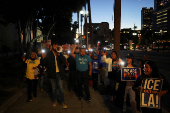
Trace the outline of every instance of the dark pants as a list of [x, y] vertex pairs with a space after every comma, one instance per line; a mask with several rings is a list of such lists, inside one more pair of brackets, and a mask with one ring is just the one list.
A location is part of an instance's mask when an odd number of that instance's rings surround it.
[[93, 86], [94, 89], [97, 89], [98, 87], [98, 73], [92, 73]]
[[37, 87], [38, 79], [34, 79], [34, 80], [27, 79], [28, 88], [27, 91], [28, 100], [32, 99], [32, 97], [31, 93], [33, 92], [33, 96], [36, 97], [37, 97]]
[[142, 113], [162, 113], [162, 109], [150, 108], [141, 107], [142, 111]]
[[115, 92], [115, 90], [116, 82], [114, 80], [110, 79], [109, 78], [110, 84], [109, 83], [110, 87], [110, 96], [114, 96]]
[[116, 92], [115, 89], [117, 76], [117, 71], [111, 71], [113, 72], [108, 72], [108, 74], [110, 85], [109, 83], [110, 89], [110, 96], [114, 96]]
[[79, 89], [77, 87], [77, 77], [76, 70], [70, 70], [69, 83], [70, 86], [69, 87], [75, 90]]
[[78, 95], [79, 97], [83, 97], [83, 90], [82, 85], [84, 85], [84, 89], [86, 96], [87, 99], [91, 98], [90, 97], [89, 86], [88, 85], [89, 79], [89, 75], [88, 71], [84, 71], [84, 72], [77, 71], [78, 86]]

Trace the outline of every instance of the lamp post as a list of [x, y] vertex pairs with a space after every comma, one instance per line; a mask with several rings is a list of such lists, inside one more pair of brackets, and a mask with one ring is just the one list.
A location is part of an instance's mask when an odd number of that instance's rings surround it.
[[86, 7], [85, 6], [85, 11], [80, 11], [81, 17], [81, 35], [82, 33], [82, 24], [83, 18], [82, 20], [83, 16], [85, 19], [85, 30], [84, 34], [86, 42], [86, 46], [88, 49], [88, 39], [87, 26], [87, 17], [88, 11], [86, 11]]
[[[82, 34], [82, 27], [83, 15], [83, 11], [82, 10], [80, 11], [81, 17], [81, 36]], [[82, 44], [82, 39], [81, 42]]]

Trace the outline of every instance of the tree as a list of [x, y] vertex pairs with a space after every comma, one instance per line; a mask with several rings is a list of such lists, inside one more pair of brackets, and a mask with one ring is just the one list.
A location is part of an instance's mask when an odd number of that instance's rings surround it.
[[[64, 42], [60, 42], [62, 43], [67, 42], [67, 38], [69, 38], [69, 34], [71, 30], [72, 12], [76, 12], [82, 8], [86, 2], [86, 0], [73, 0], [75, 1], [67, 0], [53, 0], [46, 2], [48, 1], [32, 0], [16, 0], [18, 1], [10, 0], [0, 0], [0, 17], [4, 19], [4, 21], [0, 21], [1, 24], [5, 25], [9, 23], [17, 23], [18, 25], [17, 29], [19, 30], [20, 41], [21, 39], [21, 32], [23, 35], [23, 46], [27, 46], [25, 44], [30, 42], [30, 34], [32, 29], [35, 35], [36, 31], [37, 27], [41, 28], [42, 31], [44, 36], [49, 36], [49, 40], [53, 35], [53, 34], [57, 34], [54, 36], [58, 39], [57, 40], [65, 38]], [[51, 34], [49, 31], [50, 29], [52, 32]], [[36, 35], [33, 37], [35, 38]]]

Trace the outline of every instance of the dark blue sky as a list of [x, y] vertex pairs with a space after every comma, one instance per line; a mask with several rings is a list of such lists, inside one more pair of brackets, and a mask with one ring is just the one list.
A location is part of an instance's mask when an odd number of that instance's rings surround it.
[[[134, 22], [137, 27], [137, 29], [141, 29], [141, 13], [142, 7], [154, 7], [154, 0], [121, 0], [121, 28], [133, 28], [134, 24]], [[112, 29], [114, 28], [114, 24], [112, 20], [112, 14], [114, 17], [113, 8], [114, 0], [91, 0], [91, 9], [92, 19], [92, 23], [95, 23], [108, 22], [109, 24], [110, 29]], [[76, 21], [77, 21], [77, 14], [73, 13], [73, 22]]]

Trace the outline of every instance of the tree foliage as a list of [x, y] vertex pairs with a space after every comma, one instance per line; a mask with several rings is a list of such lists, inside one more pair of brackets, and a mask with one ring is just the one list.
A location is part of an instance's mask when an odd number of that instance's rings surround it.
[[[82, 9], [82, 6], [84, 6], [86, 2], [86, 0], [47, 0], [49, 1], [40, 0], [0, 0], [0, 18], [2, 18], [2, 20], [0, 20], [0, 24], [6, 25], [9, 23], [17, 23], [18, 25], [18, 29], [21, 29], [20, 33], [21, 32], [30, 32], [29, 30], [35, 30], [38, 26], [42, 30], [44, 35], [47, 35], [51, 26], [55, 23], [54, 27], [52, 28], [51, 33], [49, 36], [50, 39], [55, 33], [54, 37], [58, 39], [56, 40], [64, 41], [60, 43], [66, 43], [71, 31], [72, 13], [78, 11]], [[30, 28], [28, 29], [26, 31], [26, 28]]]

